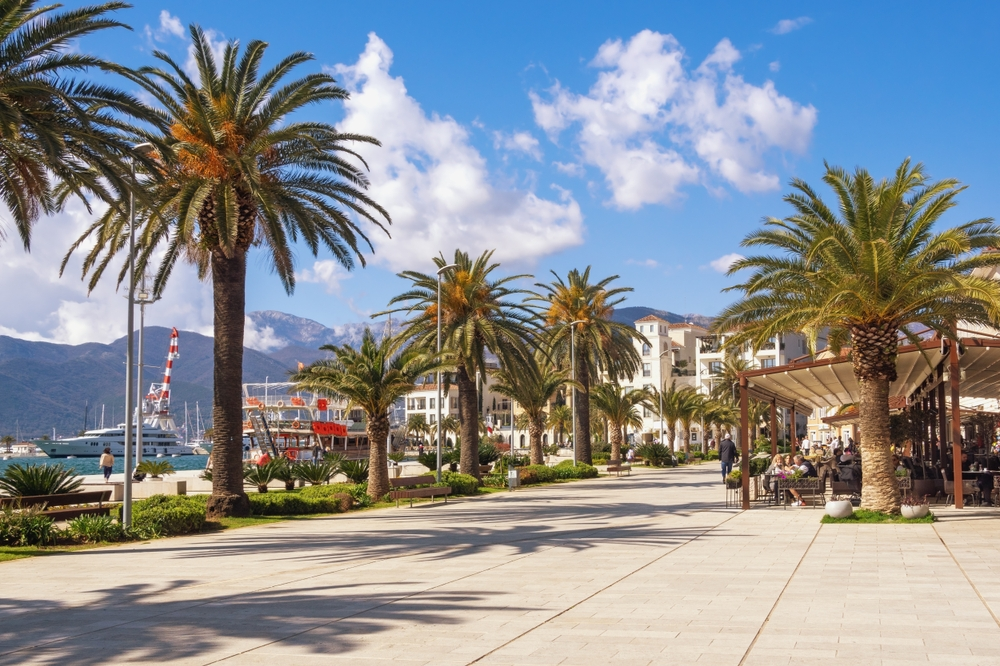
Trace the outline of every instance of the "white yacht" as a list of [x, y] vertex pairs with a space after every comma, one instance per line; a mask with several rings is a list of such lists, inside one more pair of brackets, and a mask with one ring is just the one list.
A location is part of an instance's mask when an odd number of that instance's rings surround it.
[[[124, 456], [125, 423], [118, 426], [119, 427], [87, 431], [81, 436], [62, 439], [40, 439], [32, 442], [50, 458], [85, 457], [100, 457], [105, 447], [110, 447], [112, 455]], [[162, 428], [157, 425], [144, 424], [142, 429], [143, 457], [183, 455], [194, 455], [196, 447], [184, 444], [174, 432]], [[133, 442], [138, 433], [133, 426]]]

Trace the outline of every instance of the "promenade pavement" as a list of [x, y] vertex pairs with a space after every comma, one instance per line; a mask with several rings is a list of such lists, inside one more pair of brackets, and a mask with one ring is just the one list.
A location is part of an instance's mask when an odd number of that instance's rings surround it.
[[411, 508], [380, 510], [0, 563], [0, 664], [391, 664], [733, 664], [1000, 664], [1000, 522], [987, 510], [944, 511], [935, 525], [820, 525], [821, 509], [726, 510], [717, 467], [706, 465], [694, 469], [638, 470], [631, 477], [607, 478]]

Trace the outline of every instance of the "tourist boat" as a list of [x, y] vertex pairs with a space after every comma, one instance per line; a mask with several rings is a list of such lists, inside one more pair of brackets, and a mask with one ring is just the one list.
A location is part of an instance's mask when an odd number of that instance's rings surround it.
[[[148, 394], [143, 398], [141, 408], [143, 419], [141, 432], [143, 456], [157, 457], [194, 455], [203, 451], [196, 445], [184, 443], [179, 436], [172, 416], [169, 411], [170, 395], [170, 385], [173, 363], [179, 357], [178, 332], [175, 327], [171, 334], [166, 366], [162, 382], [152, 384]], [[32, 442], [50, 458], [99, 457], [105, 448], [110, 448], [112, 455], [125, 455], [125, 423], [113, 428], [90, 430], [80, 436], [61, 439], [39, 439]], [[132, 424], [133, 447], [140, 431]]]

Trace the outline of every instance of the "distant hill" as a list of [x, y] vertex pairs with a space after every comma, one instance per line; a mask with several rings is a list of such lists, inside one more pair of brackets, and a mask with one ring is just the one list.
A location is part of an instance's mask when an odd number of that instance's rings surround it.
[[698, 314], [689, 314], [681, 315], [662, 310], [640, 306], [634, 306], [630, 307], [616, 308], [612, 318], [616, 321], [623, 323], [632, 324], [637, 320], [649, 315], [653, 315], [661, 318], [671, 323], [681, 323], [690, 322], [707, 328], [712, 323], [713, 318]]
[[[60, 435], [71, 434], [83, 429], [85, 408], [88, 400], [90, 404], [89, 426], [93, 427], [95, 415], [100, 418], [101, 405], [105, 404], [105, 425], [123, 421], [125, 394], [125, 337], [108, 344], [93, 343], [66, 345], [25, 341], [0, 335], [0, 435], [15, 433], [15, 425], [19, 423], [22, 436], [51, 435], [53, 426]], [[211, 414], [213, 374], [213, 339], [196, 333], [181, 331], [179, 343], [180, 357], [174, 365], [172, 381], [172, 407], [179, 421], [183, 414], [183, 402], [188, 401], [191, 411], [198, 400], [204, 418]], [[161, 379], [169, 344], [170, 329], [161, 327], [146, 327], [143, 388]], [[249, 382], [284, 381], [293, 366], [251, 349], [244, 349], [244, 380]]]
[[376, 336], [381, 336], [386, 326], [384, 321], [352, 323], [327, 327], [313, 320], [276, 311], [257, 311], [246, 314], [257, 330], [258, 337], [267, 343], [265, 351], [269, 356], [290, 367], [295, 367], [297, 363], [309, 364], [328, 355], [317, 348], [323, 345], [359, 345], [365, 328], [371, 327]]

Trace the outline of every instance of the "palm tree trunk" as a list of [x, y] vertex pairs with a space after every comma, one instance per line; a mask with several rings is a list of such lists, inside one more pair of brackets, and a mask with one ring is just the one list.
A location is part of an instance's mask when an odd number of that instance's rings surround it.
[[214, 305], [214, 369], [213, 402], [212, 494], [207, 503], [206, 516], [211, 519], [232, 516], [245, 517], [250, 515], [250, 503], [243, 486], [243, 461], [242, 374], [245, 312], [246, 254], [238, 251], [233, 258], [228, 258], [218, 251], [214, 251], [211, 259]]
[[689, 429], [682, 425], [680, 430], [683, 441], [683, 448], [685, 455], [685, 460], [689, 462], [690, 456], [689, 434]]
[[667, 437], [668, 439], [667, 446], [670, 451], [675, 451], [676, 437], [676, 424], [667, 423]]
[[900, 495], [892, 464], [892, 454], [889, 433], [889, 403], [888, 399], [890, 380], [886, 378], [870, 379], [863, 380], [859, 378], [859, 423], [861, 431], [864, 435], [860, 444], [862, 467], [862, 508], [891, 513], [899, 513]]
[[611, 447], [610, 460], [621, 461], [621, 452], [623, 441], [622, 427], [621, 427], [616, 424], [610, 429], [610, 441]]
[[589, 368], [584, 357], [578, 353], [577, 359], [576, 378], [584, 389], [576, 391], [576, 399], [573, 406], [577, 416], [576, 432], [574, 434], [574, 445], [576, 449], [576, 459], [587, 464], [592, 464], [591, 438], [590, 411], [590, 402], [588, 397], [590, 385]]
[[388, 414], [368, 414], [367, 433], [369, 441], [369, 462], [368, 485], [367, 494], [375, 501], [380, 500], [390, 489], [387, 465], [387, 454], [385, 444], [387, 440], [390, 426], [389, 425]]
[[890, 384], [898, 378], [896, 370], [898, 327], [891, 323], [878, 322], [867, 326], [856, 326], [851, 328], [853, 369], [859, 385], [859, 423], [863, 437], [859, 445], [862, 461], [862, 508], [896, 514], [900, 509], [900, 494], [893, 467], [890, 435], [889, 396]]
[[459, 395], [459, 411], [461, 446], [460, 455], [460, 473], [472, 475], [480, 480], [480, 471], [478, 450], [479, 436], [479, 420], [477, 388], [474, 379], [470, 377], [464, 365], [460, 365], [456, 373], [456, 379]]
[[534, 419], [529, 419], [528, 424], [530, 455], [530, 461], [532, 465], [543, 464], [544, 452], [543, 454], [542, 443], [543, 423]]

